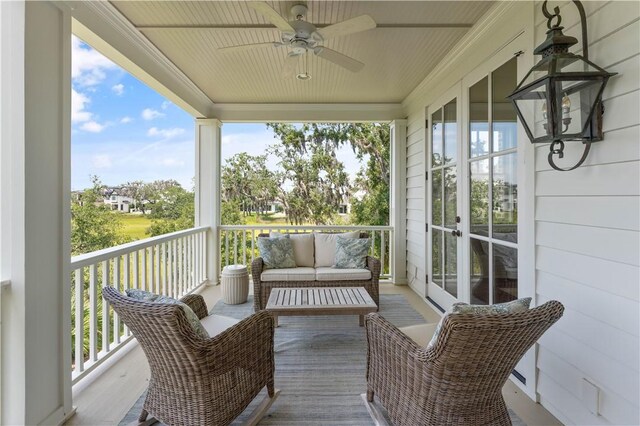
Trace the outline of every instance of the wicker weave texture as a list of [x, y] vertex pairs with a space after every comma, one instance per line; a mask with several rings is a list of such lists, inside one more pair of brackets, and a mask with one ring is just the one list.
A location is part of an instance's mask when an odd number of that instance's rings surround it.
[[[249, 404], [265, 385], [271, 397], [274, 392], [274, 319], [267, 311], [252, 315], [214, 337], [207, 339], [199, 338], [190, 326], [182, 309], [177, 305], [142, 302], [125, 297], [112, 287], [104, 287], [103, 296], [111, 305], [139, 342], [148, 360], [151, 372], [148, 391], [141, 416], [142, 421], [149, 412], [163, 423], [173, 425], [226, 425], [231, 423]], [[208, 315], [206, 304], [200, 295], [188, 295], [181, 300], [192, 308], [200, 319]]]
[[450, 315], [445, 318], [440, 336], [435, 346], [429, 349], [420, 347], [384, 318], [376, 314], [369, 314], [366, 318], [366, 329], [368, 345], [367, 368], [367, 396], [370, 402], [375, 394], [386, 409], [394, 425], [510, 425], [511, 423], [501, 390], [513, 369], [525, 353], [542, 335], [553, 324], [562, 316], [564, 308], [560, 302], [550, 301], [541, 306], [522, 313], [503, 315]]

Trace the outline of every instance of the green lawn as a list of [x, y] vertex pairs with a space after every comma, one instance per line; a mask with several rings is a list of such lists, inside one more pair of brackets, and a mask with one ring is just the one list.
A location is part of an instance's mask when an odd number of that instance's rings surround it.
[[149, 228], [151, 224], [151, 220], [147, 216], [136, 214], [118, 214], [124, 226], [122, 230], [123, 234], [131, 238], [131, 240], [139, 240], [149, 238], [149, 236], [146, 232], [147, 228]]

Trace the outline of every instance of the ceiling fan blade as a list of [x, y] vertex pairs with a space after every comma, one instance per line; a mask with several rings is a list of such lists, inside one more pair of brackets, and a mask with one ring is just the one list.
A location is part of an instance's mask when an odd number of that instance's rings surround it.
[[218, 49], [218, 51], [225, 52], [223, 53], [237, 52], [257, 49], [265, 47], [279, 47], [282, 45], [276, 42], [269, 42], [265, 43], [259, 43], [240, 45], [224, 47]]
[[364, 67], [363, 63], [343, 54], [328, 48], [321, 46], [314, 48], [314, 54], [346, 69], [353, 72], [358, 72]]
[[284, 32], [288, 32], [295, 33], [295, 31], [286, 19], [279, 14], [270, 6], [266, 3], [257, 1], [251, 1], [246, 4], [261, 14], [280, 30]]
[[324, 39], [343, 36], [372, 29], [376, 27], [376, 22], [368, 15], [363, 15], [340, 22], [317, 30], [317, 33]]
[[289, 54], [286, 59], [285, 63], [282, 70], [282, 74], [283, 78], [287, 79], [293, 77], [296, 71], [297, 67], [298, 61], [301, 55], [293, 55]]

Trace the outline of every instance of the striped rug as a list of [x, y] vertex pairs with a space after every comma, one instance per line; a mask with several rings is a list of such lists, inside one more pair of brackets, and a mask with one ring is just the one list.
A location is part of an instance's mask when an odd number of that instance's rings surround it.
[[[260, 425], [373, 425], [360, 396], [366, 389], [365, 373], [366, 353], [366, 342], [364, 328], [359, 326], [357, 316], [320, 316], [316, 317], [280, 317], [275, 334], [276, 368], [276, 387], [282, 392]], [[423, 317], [411, 307], [403, 295], [381, 295], [380, 314], [399, 327], [423, 323]], [[221, 300], [212, 308], [213, 313], [241, 319], [253, 313], [253, 301], [250, 296], [248, 302], [241, 305], [225, 305]], [[136, 421], [144, 400], [144, 393], [119, 424], [126, 425]], [[239, 424], [248, 416], [252, 409], [261, 399], [261, 394], [233, 424]], [[525, 424], [510, 410], [514, 425], [522, 426]]]

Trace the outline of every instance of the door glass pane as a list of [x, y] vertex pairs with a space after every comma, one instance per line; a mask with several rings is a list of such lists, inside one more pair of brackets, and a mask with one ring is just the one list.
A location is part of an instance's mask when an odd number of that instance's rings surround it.
[[457, 130], [456, 107], [456, 101], [455, 99], [444, 106], [444, 163], [455, 163], [457, 160]]
[[432, 275], [433, 273], [432, 281], [439, 286], [442, 287], [443, 283], [442, 270], [442, 231], [437, 229], [432, 229]]
[[497, 152], [517, 146], [517, 115], [511, 103], [506, 97], [513, 92], [517, 84], [517, 58], [514, 57], [492, 73], [492, 110], [493, 152]]
[[457, 204], [457, 184], [456, 167], [452, 166], [444, 169], [444, 202], [445, 226], [451, 228], [456, 228]]
[[471, 238], [470, 241], [471, 249], [470, 262], [471, 304], [489, 304], [489, 242]]
[[433, 170], [432, 173], [432, 225], [442, 226], [442, 170]]
[[488, 236], [489, 222], [489, 169], [490, 159], [483, 159], [485, 160], [474, 161], [470, 163], [470, 205], [471, 233], [477, 235]]
[[442, 164], [443, 148], [443, 140], [442, 117], [442, 110], [440, 109], [432, 114], [432, 151], [432, 165], [437, 166]]
[[470, 116], [469, 129], [469, 149], [470, 157], [482, 156], [489, 153], [489, 135], [488, 112], [488, 77], [485, 77], [469, 89], [469, 112]]
[[493, 237], [499, 239], [511, 242], [517, 242], [517, 161], [516, 152], [511, 154], [498, 156], [493, 158], [493, 179], [492, 184], [493, 206]]
[[493, 266], [494, 288], [494, 296], [493, 303], [502, 303], [517, 299], [518, 270], [517, 249], [493, 243]]
[[455, 297], [457, 297], [457, 237], [449, 232], [445, 232], [444, 237], [445, 249], [444, 253], [445, 257], [444, 259], [445, 263], [445, 285], [444, 287], [446, 291]]

